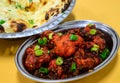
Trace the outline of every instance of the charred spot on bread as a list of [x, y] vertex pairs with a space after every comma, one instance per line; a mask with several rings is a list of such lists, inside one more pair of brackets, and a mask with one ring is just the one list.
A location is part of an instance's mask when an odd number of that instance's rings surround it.
[[45, 18], [45, 20], [48, 20], [49, 19], [49, 15], [50, 14], [46, 13]]
[[22, 23], [17, 23], [17, 31], [15, 32], [22, 32], [25, 28], [26, 30], [26, 25]]
[[21, 32], [27, 28], [26, 24], [23, 22], [12, 21], [11, 24], [11, 28], [12, 28], [14, 32]]
[[62, 7], [62, 12], [63, 12], [69, 7], [69, 3], [67, 4], [65, 4], [63, 9]]
[[[56, 16], [61, 13], [67, 9], [69, 5], [71, 0], [33, 0], [35, 1], [31, 0], [30, 1], [28, 0], [1, 0], [0, 4], [0, 8], [2, 13], [0, 13], [0, 18], [6, 20], [6, 24], [4, 25], [2, 25], [4, 29], [5, 33], [11, 33], [20, 32], [27, 28], [35, 28], [33, 27], [38, 28], [40, 26], [41, 26], [47, 22], [55, 16]], [[27, 21], [30, 19], [34, 19], [34, 23], [31, 27], [31, 24]], [[22, 20], [24, 21], [19, 21]]]
[[44, 5], [48, 4], [47, 3], [46, 0], [43, 4]]
[[65, 2], [65, 0], [60, 0], [63, 2]]
[[12, 0], [8, 0], [9, 4], [13, 3], [12, 2]]
[[1, 24], [0, 26], [0, 33], [4, 33], [5, 31], [3, 26]]

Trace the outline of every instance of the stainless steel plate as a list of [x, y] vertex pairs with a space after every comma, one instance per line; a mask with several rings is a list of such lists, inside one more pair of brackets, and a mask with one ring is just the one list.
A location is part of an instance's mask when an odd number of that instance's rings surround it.
[[58, 80], [52, 80], [39, 78], [34, 76], [27, 72], [22, 63], [24, 53], [26, 48], [35, 42], [39, 36], [33, 36], [27, 40], [21, 45], [16, 54], [15, 61], [17, 67], [20, 72], [26, 77], [33, 80], [40, 82], [52, 82], [50, 83], [57, 82], [66, 82], [75, 80], [83, 78], [92, 74], [98, 71], [104, 67], [109, 63], [111, 62], [114, 57], [115, 57], [118, 50], [120, 41], [118, 36], [116, 32], [109, 26], [99, 22], [88, 20], [85, 20], [81, 21], [74, 21], [63, 23], [65, 24], [58, 25], [58, 29], [57, 27], [55, 31], [54, 29], [55, 32], [61, 31], [67, 29], [75, 28], [78, 27], [78, 28], [85, 27], [87, 24], [92, 23], [96, 25], [96, 29], [97, 28], [107, 33], [108, 33], [109, 36], [111, 40], [110, 42], [112, 42], [111, 52], [109, 56], [108, 56], [106, 60], [105, 60], [99, 65], [94, 68], [92, 72], [87, 72], [77, 76], [75, 76], [71, 78], [64, 79]]
[[42, 26], [38, 28], [27, 30], [22, 32], [10, 33], [0, 33], [0, 38], [8, 39], [9, 37], [9, 39], [12, 38], [19, 38], [31, 36], [42, 32], [49, 29], [52, 29], [66, 18], [71, 12], [75, 4], [76, 0], [71, 0], [71, 2], [69, 6], [63, 13], [59, 14], [56, 16], [55, 16], [49, 21]]

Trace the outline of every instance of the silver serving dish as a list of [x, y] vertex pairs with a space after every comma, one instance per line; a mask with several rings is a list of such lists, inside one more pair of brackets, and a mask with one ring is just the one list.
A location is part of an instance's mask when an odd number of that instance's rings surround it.
[[87, 24], [92, 23], [96, 25], [96, 29], [97, 28], [107, 33], [111, 40], [110, 42], [107, 42], [111, 44], [111, 52], [107, 59], [105, 60], [99, 65], [94, 68], [93, 71], [84, 73], [80, 75], [72, 77], [72, 78], [63, 79], [59, 80], [55, 80], [43, 79], [36, 77], [27, 72], [25, 68], [24, 67], [22, 62], [24, 53], [26, 48], [30, 45], [32, 44], [37, 40], [38, 36], [34, 36], [30, 38], [23, 43], [18, 50], [16, 54], [15, 61], [17, 67], [21, 74], [22, 74], [26, 77], [33, 80], [40, 82], [52, 82], [50, 83], [57, 82], [66, 82], [75, 80], [83, 78], [92, 74], [98, 71], [104, 67], [109, 63], [111, 62], [114, 57], [115, 57], [118, 50], [120, 41], [118, 36], [116, 32], [109, 26], [102, 23], [101, 23], [94, 21], [88, 20], [85, 20], [81, 21], [75, 21], [67, 22], [61, 25], [58, 25], [57, 29], [53, 31], [57, 32], [63, 30], [69, 29], [77, 27], [85, 27]]
[[65, 19], [71, 12], [75, 4], [76, 0], [71, 0], [71, 2], [69, 6], [63, 13], [59, 14], [58, 15], [53, 17], [53, 18], [43, 25], [38, 28], [30, 29], [31, 30], [26, 30], [22, 32], [10, 33], [0, 33], [0, 38], [8, 39], [9, 37], [9, 39], [12, 38], [19, 38], [31, 36], [42, 32], [49, 29], [52, 29]]

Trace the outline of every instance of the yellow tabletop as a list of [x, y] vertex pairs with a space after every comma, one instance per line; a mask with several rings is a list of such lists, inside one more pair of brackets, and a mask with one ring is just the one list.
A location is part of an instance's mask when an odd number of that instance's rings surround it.
[[[77, 20], [94, 20], [110, 25], [119, 35], [120, 37], [120, 0], [76, 0], [76, 4], [72, 12], [64, 22], [66, 21]], [[24, 76], [19, 73], [15, 65], [14, 59], [17, 48], [28, 38], [24, 38], [22, 39], [6, 40], [0, 39], [0, 83], [38, 83], [36, 82], [24, 77]], [[113, 59], [111, 63], [106, 66], [106, 67], [94, 74], [85, 78], [76, 81], [70, 82], [68, 83], [114, 83], [119, 83], [120, 81], [120, 48], [119, 50], [116, 57]]]

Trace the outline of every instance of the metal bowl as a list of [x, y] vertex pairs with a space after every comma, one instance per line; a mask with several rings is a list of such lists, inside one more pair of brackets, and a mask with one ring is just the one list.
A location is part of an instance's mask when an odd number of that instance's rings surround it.
[[42, 32], [49, 29], [51, 30], [52, 29], [64, 20], [71, 12], [75, 4], [76, 0], [71, 0], [69, 7], [62, 13], [57, 15], [58, 16], [54, 16], [53, 18], [43, 25], [37, 28], [32, 29], [23, 31], [23, 32], [9, 33], [0, 33], [0, 38], [8, 39], [15, 38], [19, 38], [31, 36]]
[[26, 77], [33, 80], [40, 82], [52, 82], [50, 83], [57, 82], [66, 82], [75, 80], [83, 78], [92, 74], [96, 72], [104, 67], [109, 63], [110, 63], [113, 58], [115, 57], [118, 50], [120, 41], [118, 36], [116, 32], [109, 26], [99, 22], [88, 20], [85, 20], [81, 21], [75, 21], [67, 22], [63, 24], [57, 26], [56, 30], [53, 30], [56, 32], [64, 30], [73, 28], [78, 27], [85, 27], [87, 24], [92, 23], [96, 25], [96, 28], [101, 30], [107, 33], [108, 34], [108, 38], [110, 38], [109, 44], [110, 42], [111, 46], [110, 47], [111, 51], [109, 55], [106, 60], [105, 60], [100, 64], [94, 68], [92, 72], [87, 72], [77, 76], [75, 76], [71, 78], [56, 80], [52, 80], [39, 78], [34, 76], [27, 72], [27, 71], [24, 67], [22, 62], [24, 53], [26, 48], [35, 42], [38, 38], [38, 36], [33, 36], [27, 40], [21, 45], [16, 54], [15, 61], [17, 67], [20, 72], [21, 73]]

